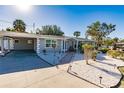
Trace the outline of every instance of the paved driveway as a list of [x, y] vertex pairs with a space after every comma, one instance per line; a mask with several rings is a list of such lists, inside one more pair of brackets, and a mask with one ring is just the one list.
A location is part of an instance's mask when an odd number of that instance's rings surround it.
[[[10, 53], [4, 57], [0, 57], [0, 87], [8, 88], [12, 87], [16, 88], [14, 87], [43, 87], [41, 88], [48, 87], [67, 87], [71, 88], [72, 87], [98, 87], [93, 85], [87, 82], [71, 75], [67, 73], [67, 69], [69, 64], [67, 64], [59, 65], [59, 69], [54, 66], [52, 67], [50, 67], [50, 65], [44, 62], [40, 59], [39, 58], [34, 52], [30, 51], [15, 51]], [[5, 74], [5, 73], [9, 73], [10, 74]], [[37, 69], [40, 68], [42, 69]], [[11, 73], [14, 72], [16, 73]]]
[[0, 57], [0, 74], [4, 74], [16, 72], [23, 71], [31, 70], [36, 69], [49, 67], [52, 66], [42, 60], [37, 56], [35, 52], [31, 51], [12, 51], [12, 52], [8, 54], [4, 57]]

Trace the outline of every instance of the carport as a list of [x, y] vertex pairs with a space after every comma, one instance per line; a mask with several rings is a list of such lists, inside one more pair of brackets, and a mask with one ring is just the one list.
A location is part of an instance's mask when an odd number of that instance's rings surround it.
[[9, 32], [5, 32], [7, 31], [0, 33], [0, 39], [1, 37], [0, 42], [0, 44], [1, 48], [0, 46], [1, 55], [4, 55], [12, 50], [30, 50], [37, 51], [37, 35], [28, 33], [23, 33]]
[[[30, 70], [43, 68], [48, 67], [52, 66], [43, 60], [38, 56], [37, 57], [37, 52], [39, 48], [38, 45], [39, 47], [39, 41], [40, 43], [38, 35], [35, 34], [25, 33], [10, 32], [4, 31], [2, 32], [1, 30], [0, 35], [0, 49], [1, 53], [0, 54], [4, 55], [7, 54], [6, 56], [2, 57], [0, 55], [0, 74], [4, 74], [16, 72], [25, 71]], [[11, 53], [8, 53], [9, 52]]]
[[35, 43], [36, 39], [34, 38], [26, 38], [22, 37], [24, 38], [20, 37], [14, 37], [10, 40], [12, 40], [10, 44], [11, 45], [13, 45], [13, 49], [11, 50], [35, 50], [35, 47], [36, 43], [35, 45], [36, 41]]

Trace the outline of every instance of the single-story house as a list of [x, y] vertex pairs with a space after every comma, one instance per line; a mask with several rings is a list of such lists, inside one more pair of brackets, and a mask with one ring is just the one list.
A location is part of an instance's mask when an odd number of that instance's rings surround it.
[[83, 38], [79, 38], [64, 36], [59, 36], [47, 35], [43, 35], [27, 33], [12, 32], [4, 31], [0, 31], [0, 54], [3, 55], [8, 52], [12, 50], [32, 50], [36, 51], [37, 54], [41, 52], [43, 52], [43, 50], [44, 50], [51, 52], [55, 50], [54, 49], [57, 51], [64, 52], [68, 51], [70, 47], [72, 47], [77, 50], [78, 48], [78, 46], [80, 42], [84, 43], [88, 42], [90, 43], [94, 43], [94, 41], [87, 39]]

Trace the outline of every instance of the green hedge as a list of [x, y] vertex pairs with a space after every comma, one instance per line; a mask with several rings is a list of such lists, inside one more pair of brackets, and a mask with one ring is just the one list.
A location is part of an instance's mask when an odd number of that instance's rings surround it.
[[120, 57], [122, 55], [120, 51], [114, 50], [109, 50], [107, 53], [107, 55], [112, 57], [115, 58]]
[[108, 50], [109, 52], [109, 49], [107, 48], [103, 48], [99, 50], [103, 53], [107, 53]]

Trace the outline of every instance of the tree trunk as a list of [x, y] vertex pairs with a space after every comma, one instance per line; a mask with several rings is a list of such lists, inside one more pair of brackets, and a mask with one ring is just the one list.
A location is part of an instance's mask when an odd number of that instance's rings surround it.
[[87, 59], [86, 62], [87, 66], [89, 64]]
[[96, 61], [96, 57], [93, 57], [93, 61]]

